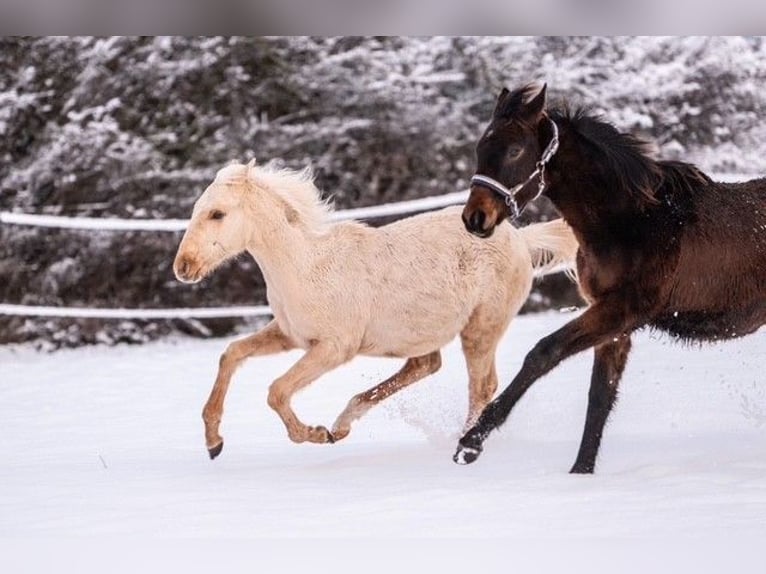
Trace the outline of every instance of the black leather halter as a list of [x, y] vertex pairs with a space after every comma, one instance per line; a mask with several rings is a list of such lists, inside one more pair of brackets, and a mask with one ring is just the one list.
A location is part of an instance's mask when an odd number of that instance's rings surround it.
[[559, 135], [558, 128], [555, 122], [549, 118], [549, 121], [552, 127], [553, 135], [551, 140], [543, 152], [541, 158], [536, 164], [535, 170], [529, 175], [527, 179], [510, 189], [498, 181], [486, 175], [476, 174], [471, 178], [471, 185], [475, 185], [484, 187], [504, 197], [505, 202], [511, 212], [510, 217], [515, 218], [521, 214], [516, 198], [516, 194], [531, 181], [539, 175], [538, 189], [537, 194], [526, 203], [528, 203], [538, 198], [544, 191], [546, 184], [544, 177], [545, 167], [553, 157], [557, 151], [559, 146]]

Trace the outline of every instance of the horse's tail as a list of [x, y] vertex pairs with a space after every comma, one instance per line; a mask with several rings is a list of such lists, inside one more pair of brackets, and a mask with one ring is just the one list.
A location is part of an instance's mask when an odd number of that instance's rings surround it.
[[535, 275], [540, 276], [560, 271], [566, 271], [569, 276], [575, 279], [575, 261], [578, 248], [578, 243], [573, 232], [563, 219], [557, 219], [550, 222], [531, 224], [519, 230], [527, 245], [531, 256]]

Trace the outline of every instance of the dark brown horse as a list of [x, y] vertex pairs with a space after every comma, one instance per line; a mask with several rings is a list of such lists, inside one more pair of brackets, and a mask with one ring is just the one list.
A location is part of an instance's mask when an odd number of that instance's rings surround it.
[[563, 360], [592, 347], [595, 351], [585, 426], [578, 456], [570, 472], [593, 473], [603, 429], [617, 395], [618, 387], [631, 347], [631, 333], [647, 325], [687, 341], [713, 341], [738, 337], [754, 332], [766, 321], [766, 178], [737, 184], [716, 183], [690, 163], [653, 160], [645, 143], [583, 110], [546, 109], [546, 90], [528, 86], [512, 92], [502, 90], [491, 122], [477, 145], [477, 172], [462, 216], [469, 232], [487, 238], [506, 217], [515, 217], [528, 202], [544, 192], [572, 227], [580, 245], [577, 264], [581, 291], [591, 305], [582, 315], [538, 342], [526, 357], [520, 371], [505, 390], [485, 408], [477, 423], [461, 438], [454, 460], [465, 465], [479, 457], [485, 438], [504, 421], [529, 387]]

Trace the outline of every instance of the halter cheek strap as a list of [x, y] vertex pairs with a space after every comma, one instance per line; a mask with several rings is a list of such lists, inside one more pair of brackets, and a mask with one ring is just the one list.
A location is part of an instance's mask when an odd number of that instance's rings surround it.
[[486, 175], [475, 174], [471, 179], [471, 184], [481, 186], [491, 190], [504, 197], [506, 204], [510, 211], [510, 217], [515, 218], [521, 214], [516, 198], [516, 194], [530, 182], [535, 178], [539, 176], [538, 188], [537, 194], [526, 203], [528, 203], [537, 199], [545, 190], [546, 184], [544, 177], [545, 168], [547, 164], [553, 157], [557, 151], [559, 146], [559, 137], [558, 128], [555, 122], [549, 119], [553, 133], [552, 138], [548, 145], [543, 152], [541, 158], [536, 164], [535, 170], [523, 181], [510, 189], [498, 181]]

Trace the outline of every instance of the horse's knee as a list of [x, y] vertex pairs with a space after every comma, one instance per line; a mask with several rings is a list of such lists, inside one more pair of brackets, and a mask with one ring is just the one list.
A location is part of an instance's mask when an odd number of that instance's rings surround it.
[[524, 367], [537, 367], [554, 362], [558, 359], [561, 353], [560, 346], [556, 340], [550, 337], [545, 337], [538, 342], [526, 356], [524, 362]]
[[226, 349], [221, 355], [219, 359], [219, 369], [224, 369], [232, 366], [232, 363], [236, 363], [238, 360], [238, 356], [236, 342], [228, 345]]
[[556, 336], [549, 336], [540, 340], [526, 356], [523, 363], [522, 370], [527, 378], [535, 380], [551, 370], [566, 356], [566, 350], [562, 342]]

